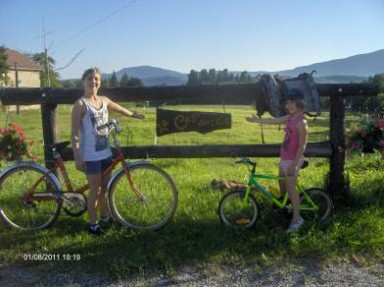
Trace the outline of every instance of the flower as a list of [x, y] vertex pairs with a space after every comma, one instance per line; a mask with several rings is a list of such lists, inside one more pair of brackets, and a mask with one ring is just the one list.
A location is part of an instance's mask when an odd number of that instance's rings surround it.
[[28, 151], [29, 147], [34, 143], [27, 140], [26, 136], [19, 125], [14, 122], [8, 123], [8, 128], [2, 129], [0, 127], [0, 160], [10, 160], [21, 159], [21, 157], [25, 155], [30, 158], [35, 159], [34, 155]]
[[371, 153], [375, 151], [382, 155], [384, 154], [384, 118], [371, 118], [362, 120], [353, 126], [346, 134], [346, 146], [348, 152]]

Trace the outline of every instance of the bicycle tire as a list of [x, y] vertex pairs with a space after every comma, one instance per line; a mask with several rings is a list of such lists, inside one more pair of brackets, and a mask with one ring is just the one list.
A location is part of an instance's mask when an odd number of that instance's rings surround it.
[[248, 201], [245, 207], [243, 201], [244, 201], [245, 191], [230, 191], [221, 198], [218, 208], [218, 213], [220, 220], [224, 225], [240, 229], [245, 229], [253, 227], [256, 223], [258, 219], [259, 215], [259, 206], [255, 198], [252, 194], [249, 194]]
[[48, 199], [51, 195], [53, 200], [47, 199], [38, 200], [34, 199], [30, 200], [25, 198], [27, 191], [49, 170], [36, 164], [25, 162], [19, 162], [3, 171], [0, 177], [0, 216], [7, 226], [27, 231], [34, 231], [44, 229], [48, 227], [55, 222], [60, 212], [62, 203], [54, 195], [60, 190], [60, 185], [55, 177], [51, 174], [49, 175], [36, 186], [34, 196], [39, 195], [43, 196], [48, 195]]
[[[320, 208], [316, 211], [310, 211], [300, 210], [301, 215], [305, 221], [310, 222], [320, 221], [318, 222], [326, 221], [330, 217], [333, 207], [332, 199], [324, 190], [317, 188], [312, 188], [305, 191], [311, 198], [313, 202]], [[300, 199], [300, 205], [305, 204], [307, 201], [303, 194]]]
[[130, 173], [135, 187], [145, 198], [144, 200], [139, 198], [133, 191], [124, 170], [119, 170], [112, 178], [109, 187], [108, 203], [113, 217], [124, 227], [140, 231], [151, 230], [157, 230], [161, 228], [171, 221], [176, 211], [178, 202], [178, 193], [176, 185], [170, 175], [160, 168], [148, 163], [134, 164], [130, 165]]

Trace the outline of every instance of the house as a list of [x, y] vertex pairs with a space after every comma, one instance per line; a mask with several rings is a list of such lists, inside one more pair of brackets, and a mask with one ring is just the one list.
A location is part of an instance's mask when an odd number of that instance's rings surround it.
[[5, 53], [7, 56], [7, 64], [9, 67], [8, 73], [7, 75], [9, 79], [6, 87], [40, 87], [40, 73], [43, 69], [43, 68], [19, 52], [11, 49], [6, 49]]
[[[6, 83], [2, 82], [1, 85], [3, 87], [17, 87], [21, 88], [34, 87], [40, 87], [40, 74], [43, 68], [33, 61], [19, 52], [14, 50], [9, 49], [5, 49], [5, 53], [7, 57], [7, 64], [9, 68], [7, 75], [8, 79]], [[34, 105], [32, 106], [7, 106], [7, 110], [15, 110], [24, 109], [39, 108], [39, 105]]]

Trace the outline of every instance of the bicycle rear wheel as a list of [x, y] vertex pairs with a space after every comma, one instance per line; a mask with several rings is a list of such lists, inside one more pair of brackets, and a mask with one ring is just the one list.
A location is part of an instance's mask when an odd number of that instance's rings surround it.
[[130, 166], [130, 174], [135, 188], [138, 194], [133, 190], [125, 172], [122, 170], [113, 178], [109, 190], [109, 204], [112, 214], [117, 221], [125, 227], [137, 230], [155, 230], [159, 229], [170, 222], [176, 210], [178, 202], [178, 194], [176, 186], [171, 177], [163, 170], [151, 164], [139, 164]]
[[231, 227], [242, 228], [250, 228], [254, 226], [258, 218], [259, 212], [259, 207], [257, 202], [253, 195], [249, 193], [248, 200], [244, 202], [245, 191], [231, 191], [224, 195], [219, 204], [218, 211], [219, 217], [221, 222], [226, 225]]
[[[42, 179], [46, 169], [30, 163], [20, 163], [12, 166], [3, 172], [0, 179], [0, 216], [8, 226], [20, 229], [33, 231], [43, 229], [49, 227], [57, 218], [60, 212], [61, 206], [61, 202], [57, 200], [54, 194], [58, 192], [60, 188], [51, 176]], [[27, 196], [35, 184], [32, 198]]]
[[[310, 210], [301, 209], [300, 212], [305, 221], [309, 222], [320, 221], [324, 221], [328, 219], [331, 214], [333, 206], [332, 201], [330, 197], [326, 192], [321, 189], [317, 188], [312, 188], [305, 191], [310, 197], [313, 203], [317, 205], [318, 209], [314, 211]], [[312, 206], [312, 204], [308, 201], [304, 195], [302, 195], [300, 200], [300, 204], [301, 208], [304, 206]]]

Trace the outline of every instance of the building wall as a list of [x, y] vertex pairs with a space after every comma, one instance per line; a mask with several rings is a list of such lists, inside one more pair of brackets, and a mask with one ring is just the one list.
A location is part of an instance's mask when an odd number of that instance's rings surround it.
[[[27, 71], [19, 70], [18, 73], [19, 87], [40, 87], [40, 72], [38, 71]], [[16, 75], [15, 71], [10, 69], [8, 72], [8, 75], [9, 79], [7, 87], [16, 87]]]
[[[38, 71], [27, 71], [19, 70], [18, 73], [19, 88], [24, 88], [29, 87], [33, 88], [40, 87], [40, 72]], [[5, 106], [1, 107], [1, 105], [0, 105], [0, 109], [2, 110], [15, 111], [31, 109], [39, 109], [41, 105], [16, 106], [15, 105]], [[9, 69], [8, 72], [9, 81], [6, 87], [16, 87], [16, 74], [14, 70]]]

